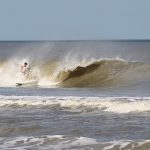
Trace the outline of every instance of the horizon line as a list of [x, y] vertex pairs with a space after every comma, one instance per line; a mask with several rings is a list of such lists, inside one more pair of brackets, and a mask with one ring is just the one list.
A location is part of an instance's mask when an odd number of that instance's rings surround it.
[[119, 41], [117, 42], [122, 41], [122, 42], [125, 41], [134, 41], [132, 42], [137, 41], [150, 41], [150, 39], [80, 39], [82, 40], [78, 39], [79, 40], [76, 39], [74, 40], [0, 40], [0, 42], [68, 42], [83, 41]]

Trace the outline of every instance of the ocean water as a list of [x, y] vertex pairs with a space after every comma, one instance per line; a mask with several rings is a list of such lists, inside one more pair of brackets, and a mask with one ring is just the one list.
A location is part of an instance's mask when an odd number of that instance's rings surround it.
[[[76, 149], [85, 150], [150, 150], [150, 41], [132, 41], [33, 41], [11, 42], [0, 42], [0, 149], [8, 150], [65, 150], [69, 149], [78, 150]], [[22, 82], [22, 75], [20, 71], [20, 65], [28, 61], [31, 71], [28, 81], [37, 81], [36, 84], [25, 84], [22, 86], [16, 86], [16, 83]]]

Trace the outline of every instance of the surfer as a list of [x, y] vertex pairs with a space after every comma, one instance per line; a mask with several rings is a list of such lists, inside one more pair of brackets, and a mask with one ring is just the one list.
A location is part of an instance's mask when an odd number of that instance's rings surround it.
[[36, 86], [38, 82], [37, 80], [33, 78], [31, 70], [29, 66], [29, 63], [25, 62], [20, 66], [21, 79], [22, 81], [16, 83], [16, 86]]
[[21, 65], [21, 72], [25, 81], [29, 78], [30, 72], [29, 64], [26, 62], [25, 61], [23, 65]]

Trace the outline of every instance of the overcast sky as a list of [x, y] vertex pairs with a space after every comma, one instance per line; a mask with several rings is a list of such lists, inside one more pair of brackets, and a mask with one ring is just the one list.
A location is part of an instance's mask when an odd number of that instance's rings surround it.
[[107, 39], [150, 39], [150, 0], [0, 0], [0, 40], [68, 40]]

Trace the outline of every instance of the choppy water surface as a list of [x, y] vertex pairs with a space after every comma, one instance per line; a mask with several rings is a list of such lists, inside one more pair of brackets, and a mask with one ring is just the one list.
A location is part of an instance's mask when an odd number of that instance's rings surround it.
[[[1, 42], [0, 45], [0, 131], [0, 149], [34, 149], [46, 150], [53, 149], [71, 149], [120, 150], [146, 150], [150, 149], [150, 96], [149, 92], [150, 88], [150, 42], [148, 41], [67, 41], [61, 42]], [[16, 87], [16, 82], [21, 82], [21, 77], [19, 67], [23, 61], [29, 62], [32, 74], [29, 78], [38, 80], [37, 86], [30, 86]]]

